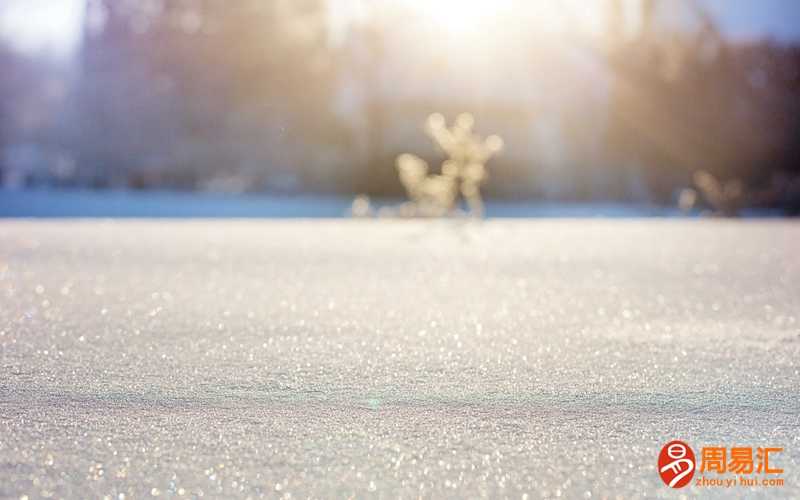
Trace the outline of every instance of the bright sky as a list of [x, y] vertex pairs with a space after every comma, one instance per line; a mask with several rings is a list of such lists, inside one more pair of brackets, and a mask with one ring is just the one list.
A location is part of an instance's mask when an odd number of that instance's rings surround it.
[[[28, 50], [51, 50], [61, 53], [68, 53], [75, 45], [79, 37], [84, 0], [0, 0], [0, 33], [22, 48]], [[757, 37], [767, 34], [776, 38], [800, 40], [800, 0], [700, 0], [710, 7], [726, 32], [738, 37]], [[466, 28], [472, 20], [479, 18], [488, 5], [493, 9], [504, 0], [401, 0], [417, 5], [423, 14], [442, 19], [451, 19], [451, 28], [456, 31]], [[354, 5], [367, 0], [331, 0], [331, 11], [352, 12]], [[460, 6], [458, 15], [452, 16], [454, 6]]]
[[734, 37], [751, 38], [768, 35], [778, 39], [800, 41], [800, 1], [796, 0], [703, 0], [704, 4], [709, 8], [715, 18], [719, 20], [725, 32]]
[[67, 53], [73, 48], [79, 37], [84, 0], [0, 0], [0, 32], [5, 38], [9, 38], [22, 49], [35, 51], [42, 50], [50, 50], [60, 53]]

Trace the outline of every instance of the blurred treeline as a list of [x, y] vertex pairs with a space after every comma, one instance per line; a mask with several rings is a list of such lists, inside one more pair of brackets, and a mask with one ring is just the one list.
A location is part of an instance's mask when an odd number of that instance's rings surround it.
[[[681, 37], [658, 26], [658, 10], [670, 4], [653, 0], [642, 0], [642, 27], [637, 36], [627, 39], [616, 36], [608, 51], [608, 61], [615, 78], [607, 140], [607, 150], [611, 158], [640, 171], [645, 184], [658, 200], [668, 200], [674, 186], [684, 183], [690, 186], [698, 173], [708, 173], [720, 184], [742, 185], [729, 201], [735, 205], [781, 208], [793, 213], [800, 213], [800, 47], [761, 41], [736, 43], [726, 39], [713, 18], [701, 8], [701, 2], [687, 2], [697, 28]], [[612, 2], [612, 15], [622, 15], [618, 2]], [[702, 184], [694, 186], [702, 193], [708, 189]]]
[[797, 209], [800, 196], [798, 156], [800, 141], [800, 48], [766, 41], [735, 42], [726, 38], [696, 2], [690, 2], [695, 29], [671, 30], [660, 25], [660, 10], [673, 8], [677, 1], [641, 0], [636, 31], [625, 28], [619, 1], [607, 0], [603, 37], [538, 34], [522, 21], [497, 21], [494, 29], [508, 38], [495, 52], [482, 48], [458, 54], [410, 11], [390, 9], [333, 29], [331, 0], [87, 0], [82, 41], [70, 61], [18, 54], [8, 46], [0, 47], [0, 175], [3, 185], [273, 192], [403, 193], [394, 168], [396, 155], [414, 151], [435, 166], [439, 158], [420, 128], [428, 113], [439, 111], [451, 118], [463, 110], [476, 115], [478, 132], [501, 134], [507, 150], [489, 165], [488, 196], [566, 200], [627, 200], [674, 204], [678, 190], [691, 186], [694, 172], [705, 171], [723, 181], [737, 179], [747, 187], [745, 205]]

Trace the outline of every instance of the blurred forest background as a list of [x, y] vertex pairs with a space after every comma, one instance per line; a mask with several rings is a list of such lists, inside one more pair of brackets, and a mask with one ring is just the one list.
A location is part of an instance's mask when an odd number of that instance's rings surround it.
[[[489, 165], [490, 176], [485, 190], [488, 198], [554, 200], [561, 202], [605, 200], [675, 205], [682, 189], [696, 185], [701, 171], [722, 186], [736, 181], [747, 194], [744, 204], [798, 213], [800, 203], [800, 47], [791, 39], [731, 35], [709, 0], [466, 1], [382, 0], [81, 0], [77, 41], [69, 51], [20, 49], [10, 28], [0, 43], [0, 184], [9, 189], [40, 187], [191, 191], [402, 195], [393, 160], [401, 153], [412, 151], [437, 166], [442, 158], [421, 129], [428, 114], [439, 111], [450, 119], [462, 111], [475, 115], [478, 133], [502, 135], [506, 148]], [[784, 16], [798, 15], [794, 0], [786, 0]], [[18, 0], [11, 0], [0, 8], [0, 16]]]

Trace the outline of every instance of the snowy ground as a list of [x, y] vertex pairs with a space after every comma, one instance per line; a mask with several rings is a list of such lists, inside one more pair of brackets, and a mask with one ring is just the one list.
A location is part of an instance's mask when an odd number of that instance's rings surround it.
[[[261, 497], [453, 497], [568, 498], [717, 496], [800, 495], [800, 226], [793, 222], [701, 220], [397, 221], [169, 221], [6, 221], [0, 222], [0, 497], [140, 498], [150, 496]], [[671, 439], [685, 439], [693, 446], [779, 446], [786, 450], [772, 459], [784, 469], [784, 488], [667, 490], [656, 473], [657, 451]]]

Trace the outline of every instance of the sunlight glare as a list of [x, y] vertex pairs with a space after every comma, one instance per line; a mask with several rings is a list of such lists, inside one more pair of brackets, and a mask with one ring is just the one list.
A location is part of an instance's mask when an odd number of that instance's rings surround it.
[[79, 36], [82, 8], [79, 0], [62, 0], [49, 2], [29, 0], [3, 0], [7, 2], [0, 6], [0, 34], [9, 39], [20, 48], [27, 50], [35, 50], [46, 48], [59, 52], [67, 51], [73, 48]]
[[400, 0], [424, 18], [429, 20], [448, 33], [461, 36], [478, 33], [498, 19], [504, 18], [504, 22], [522, 22], [544, 33], [584, 32], [595, 33], [602, 29], [605, 21], [605, 4], [600, 0], [529, 0], [525, 1], [513, 0]]
[[510, 7], [513, 2], [509, 0], [496, 0], [489, 2], [482, 0], [406, 0], [412, 7], [424, 17], [429, 19], [448, 32], [455, 34], [464, 34], [479, 30], [482, 23]]

